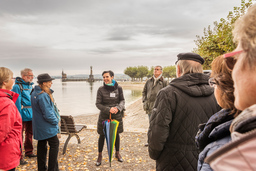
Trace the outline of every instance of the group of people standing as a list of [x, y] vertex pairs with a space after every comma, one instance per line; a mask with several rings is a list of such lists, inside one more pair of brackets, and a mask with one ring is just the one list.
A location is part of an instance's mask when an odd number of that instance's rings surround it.
[[[210, 76], [203, 73], [202, 67], [204, 60], [200, 55], [193, 53], [181, 53], [177, 55], [176, 68], [177, 78], [172, 80], [169, 84], [162, 78], [162, 66], [155, 66], [154, 75], [146, 83], [143, 90], [143, 107], [149, 117], [148, 146], [149, 156], [156, 161], [156, 170], [237, 170], [256, 170], [255, 161], [256, 133], [255, 123], [256, 119], [256, 38], [256, 4], [250, 7], [246, 14], [237, 20], [234, 26], [233, 34], [237, 47], [233, 52], [225, 54], [214, 59]], [[32, 70], [28, 69], [21, 71], [21, 78], [17, 76], [15, 86], [12, 71], [4, 67], [0, 67], [0, 156], [5, 156], [0, 159], [0, 170], [13, 170], [24, 159], [20, 158], [22, 149], [22, 133], [25, 129], [25, 156], [32, 157], [37, 157], [38, 170], [58, 170], [58, 163], [57, 159], [59, 146], [59, 140], [57, 135], [59, 131], [59, 118], [55, 106], [51, 88], [53, 78], [46, 74], [37, 75], [38, 85], [32, 90], [32, 84], [33, 75]], [[102, 72], [104, 84], [98, 88], [96, 105], [100, 112], [97, 127], [97, 131], [99, 135], [98, 144], [98, 158], [95, 166], [100, 166], [102, 161], [102, 153], [105, 137], [102, 122], [112, 114], [112, 118], [120, 121], [117, 131], [115, 147], [116, 151], [115, 156], [119, 162], [123, 162], [120, 152], [120, 138], [119, 134], [123, 132], [123, 113], [125, 109], [125, 101], [122, 89], [114, 79], [114, 74], [111, 70]], [[37, 149], [37, 156], [33, 154], [32, 133], [38, 142]], [[46, 164], [47, 142], [50, 146], [48, 168]]]
[[[245, 15], [238, 19], [235, 23], [233, 33], [237, 47], [233, 52], [222, 55], [214, 59], [212, 63], [212, 70], [210, 77], [203, 73], [202, 65], [205, 61], [202, 57], [194, 53], [180, 53], [176, 62], [176, 72], [177, 78], [171, 81], [168, 86], [153, 94], [156, 97], [151, 110], [147, 111], [151, 94], [146, 93], [154, 90], [154, 84], [149, 87], [147, 86], [151, 79], [144, 85], [146, 90], [143, 96], [144, 108], [149, 115], [149, 120], [150, 124], [148, 132], [148, 149], [150, 157], [156, 161], [156, 170], [199, 170], [256, 170], [255, 160], [256, 136], [256, 129], [255, 125], [256, 117], [256, 76], [256, 3], [249, 8]], [[158, 80], [152, 78], [153, 82]]]
[[[21, 71], [21, 77], [13, 78], [13, 72], [9, 69], [4, 67], [0, 67], [0, 142], [0, 156], [2, 156], [0, 162], [0, 170], [9, 170], [14, 171], [19, 164], [23, 165], [28, 163], [23, 158], [22, 152], [23, 150], [23, 130], [25, 133], [25, 141], [24, 145], [26, 157], [37, 157], [38, 170], [43, 171], [48, 170], [55, 171], [59, 170], [57, 160], [59, 145], [59, 141], [57, 135], [59, 131], [59, 121], [60, 119], [54, 107], [54, 100], [52, 95], [53, 91], [50, 89], [54, 78], [50, 77], [48, 73], [38, 75], [38, 85], [32, 88], [34, 75], [31, 69], [27, 68]], [[33, 152], [33, 147], [32, 136], [38, 141], [37, 148], [37, 156]], [[46, 164], [47, 152], [47, 141], [50, 147], [49, 153], [48, 168]], [[15, 80], [15, 86], [14, 83], [14, 78]]]

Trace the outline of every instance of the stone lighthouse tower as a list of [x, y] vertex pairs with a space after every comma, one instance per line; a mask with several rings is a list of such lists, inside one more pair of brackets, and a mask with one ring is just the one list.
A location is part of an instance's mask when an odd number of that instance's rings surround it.
[[94, 77], [92, 71], [92, 66], [90, 66], [90, 73], [89, 77], [88, 82], [94, 82]]

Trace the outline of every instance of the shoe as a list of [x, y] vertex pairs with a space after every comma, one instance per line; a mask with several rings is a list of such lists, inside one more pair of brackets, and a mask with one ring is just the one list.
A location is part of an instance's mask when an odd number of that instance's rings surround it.
[[145, 147], [148, 147], [148, 143], [147, 144], [146, 142]]
[[25, 165], [29, 163], [23, 159], [20, 160], [20, 165]]
[[30, 155], [25, 155], [25, 156], [30, 158], [35, 157], [37, 157], [37, 155], [33, 154], [28, 154]]
[[95, 165], [98, 166], [102, 165], [101, 164], [102, 158], [102, 153], [100, 153], [99, 152], [97, 161]]
[[119, 162], [123, 162], [123, 160], [119, 152], [120, 151], [116, 151], [116, 155], [115, 155]]

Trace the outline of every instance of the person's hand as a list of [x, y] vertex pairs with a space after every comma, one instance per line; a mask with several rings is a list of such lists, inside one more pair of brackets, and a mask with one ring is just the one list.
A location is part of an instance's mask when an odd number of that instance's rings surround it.
[[118, 111], [119, 110], [115, 107], [113, 107], [110, 109], [110, 113], [116, 114]]

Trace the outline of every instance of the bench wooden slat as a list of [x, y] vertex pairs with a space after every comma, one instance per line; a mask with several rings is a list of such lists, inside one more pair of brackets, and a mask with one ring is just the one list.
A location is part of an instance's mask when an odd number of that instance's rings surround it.
[[61, 134], [67, 134], [69, 135], [67, 139], [66, 140], [63, 151], [63, 154], [65, 154], [68, 143], [72, 136], [76, 136], [77, 139], [79, 144], [80, 144], [80, 138], [78, 134], [76, 133], [78, 133], [84, 129], [84, 128], [88, 128], [87, 127], [86, 125], [75, 125], [73, 117], [71, 115], [67, 116], [65, 115], [61, 115]]

